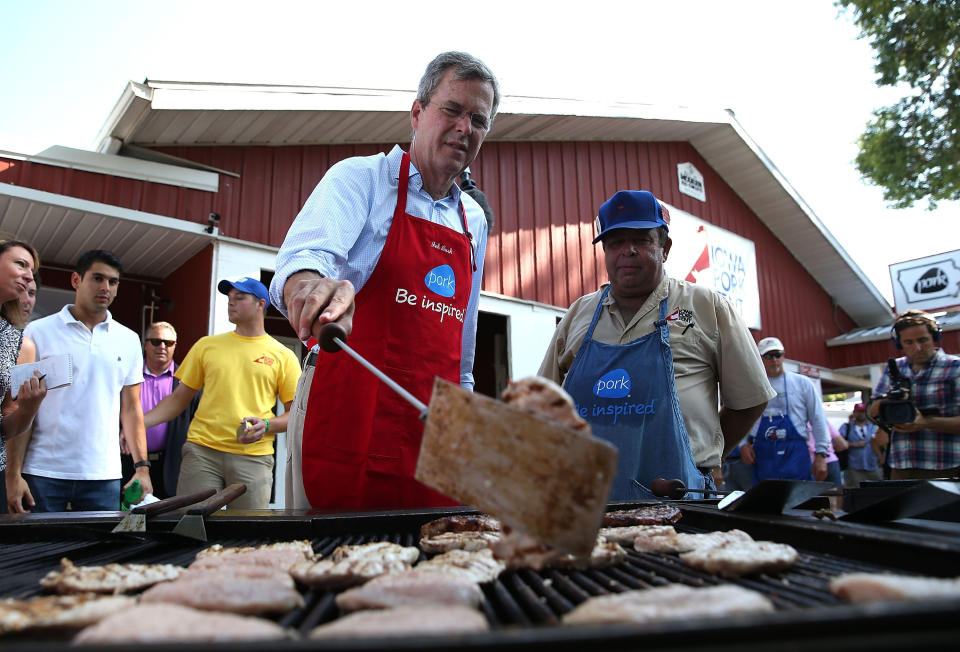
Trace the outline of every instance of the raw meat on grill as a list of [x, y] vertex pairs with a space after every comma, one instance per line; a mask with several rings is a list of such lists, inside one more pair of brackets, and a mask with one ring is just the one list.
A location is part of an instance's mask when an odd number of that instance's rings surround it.
[[668, 525], [678, 522], [682, 515], [677, 507], [663, 503], [647, 505], [632, 509], [620, 510], [605, 513], [602, 522], [602, 527], [618, 527], [638, 525]]
[[45, 589], [64, 594], [92, 592], [113, 594], [131, 592], [147, 588], [157, 583], [176, 579], [184, 572], [184, 568], [168, 564], [119, 564], [113, 563], [100, 566], [75, 566], [68, 558], [62, 558], [60, 571], [51, 571], [39, 581]]
[[525, 411], [537, 417], [589, 435], [590, 431], [589, 424], [577, 414], [573, 400], [563, 388], [550, 380], [539, 376], [532, 376], [515, 381], [511, 381], [501, 395], [503, 402]]
[[360, 545], [347, 545], [336, 548], [328, 559], [312, 562], [301, 562], [291, 567], [290, 572], [297, 581], [307, 586], [334, 589], [357, 585], [383, 574], [402, 572], [410, 569], [420, 555], [419, 549], [386, 542], [376, 542]]
[[766, 541], [731, 541], [717, 546], [698, 549], [680, 555], [680, 559], [694, 568], [725, 577], [735, 577], [764, 572], [776, 572], [787, 569], [795, 564], [799, 555], [792, 546]]
[[604, 527], [599, 530], [598, 537], [602, 539], [624, 545], [632, 545], [637, 538], [641, 536], [651, 537], [662, 536], [669, 536], [676, 533], [673, 525], [634, 525], [636, 526], [612, 527]]
[[213, 642], [270, 640], [291, 638], [286, 630], [270, 620], [250, 616], [202, 611], [175, 604], [143, 604], [115, 612], [98, 623], [83, 630], [72, 641], [77, 644], [118, 643], [158, 643], [182, 641], [196, 641]]
[[391, 609], [361, 611], [349, 614], [332, 622], [316, 628], [310, 634], [310, 638], [352, 638], [378, 636], [397, 636], [464, 633], [485, 631], [490, 629], [485, 617], [477, 610], [462, 606], [419, 605], [412, 607], [399, 607]]
[[473, 515], [454, 515], [433, 520], [421, 526], [419, 535], [423, 538], [430, 538], [448, 532], [501, 532], [501, 526], [499, 521], [489, 516], [477, 514]]
[[562, 618], [565, 625], [592, 625], [626, 623], [648, 623], [679, 619], [724, 617], [736, 614], [772, 612], [774, 608], [772, 603], [760, 593], [731, 584], [699, 588], [680, 584], [669, 584], [665, 586], [643, 590], [632, 590], [616, 594], [599, 596], [588, 599]]
[[9, 599], [0, 601], [0, 633], [19, 632], [36, 629], [61, 628], [80, 628], [94, 623], [111, 614], [125, 611], [135, 605], [135, 599], [127, 596], [104, 596], [92, 593], [43, 596], [23, 600]]
[[140, 598], [141, 603], [173, 603], [204, 610], [229, 612], [243, 614], [281, 613], [303, 606], [303, 600], [287, 573], [280, 571], [269, 577], [245, 577], [241, 574], [234, 574], [228, 566], [219, 572], [202, 573], [191, 571], [176, 581], [156, 585], [142, 594]]
[[484, 595], [476, 582], [460, 576], [414, 570], [384, 575], [375, 578], [360, 586], [349, 589], [336, 597], [336, 604], [343, 611], [353, 611], [365, 609], [380, 609], [402, 606], [425, 605], [461, 605], [477, 609]]
[[854, 603], [951, 598], [960, 597], [960, 578], [940, 578], [873, 573], [847, 573], [832, 579], [829, 584], [830, 592], [844, 601]]
[[415, 569], [425, 572], [449, 574], [464, 577], [478, 583], [483, 583], [495, 580], [506, 567], [504, 563], [494, 557], [493, 551], [488, 548], [476, 551], [454, 550], [443, 553], [417, 565]]
[[485, 549], [501, 538], [501, 533], [494, 531], [458, 531], [456, 532], [446, 532], [429, 537], [421, 538], [419, 545], [424, 552], [431, 554], [447, 552], [453, 550], [462, 550], [473, 551]]
[[748, 533], [735, 529], [728, 531], [721, 531], [699, 534], [668, 532], [657, 533], [653, 532], [639, 535], [634, 541], [634, 548], [639, 551], [652, 552], [680, 553], [723, 545], [730, 542], [752, 542], [753, 540]]

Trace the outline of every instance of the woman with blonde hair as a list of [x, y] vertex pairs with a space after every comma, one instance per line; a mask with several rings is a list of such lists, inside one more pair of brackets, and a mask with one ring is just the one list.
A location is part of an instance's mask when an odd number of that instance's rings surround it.
[[21, 302], [21, 295], [34, 280], [34, 273], [39, 266], [39, 257], [35, 249], [27, 243], [17, 240], [0, 240], [0, 395], [2, 399], [0, 412], [0, 470], [6, 468], [6, 448], [4, 440], [20, 435], [30, 426], [46, 393], [46, 385], [40, 377], [36, 376], [24, 382], [15, 401], [10, 397], [10, 371], [17, 361], [22, 341], [22, 328], [26, 325], [27, 315]]

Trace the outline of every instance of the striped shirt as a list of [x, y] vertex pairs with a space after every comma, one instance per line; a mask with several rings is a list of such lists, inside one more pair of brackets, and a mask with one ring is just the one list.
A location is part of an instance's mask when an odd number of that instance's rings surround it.
[[[399, 171], [403, 150], [396, 145], [390, 153], [345, 159], [332, 166], [318, 184], [290, 228], [278, 253], [275, 275], [270, 288], [271, 303], [287, 316], [282, 290], [290, 275], [302, 270], [315, 270], [327, 277], [350, 281], [358, 294], [372, 274], [385, 244], [392, 221], [399, 185]], [[479, 297], [482, 280], [487, 233], [485, 216], [479, 205], [454, 183], [448, 196], [436, 201], [423, 188], [422, 177], [411, 162], [406, 210], [408, 214], [449, 227], [459, 233], [463, 233], [460, 205], [462, 201], [475, 249], [476, 270], [472, 274], [472, 286], [463, 327], [461, 354], [461, 386], [473, 389], [473, 367]]]
[[[911, 389], [910, 397], [920, 411], [938, 410], [941, 417], [951, 417], [960, 415], [960, 356], [946, 354], [939, 348], [926, 366], [918, 372], [914, 373], [908, 357], [897, 358], [897, 366], [901, 374], [910, 381]], [[900, 469], [948, 469], [960, 466], [960, 436], [925, 430], [912, 433], [893, 432], [889, 458], [890, 467]], [[888, 391], [891, 386], [890, 372], [886, 369], [874, 392], [873, 399]]]

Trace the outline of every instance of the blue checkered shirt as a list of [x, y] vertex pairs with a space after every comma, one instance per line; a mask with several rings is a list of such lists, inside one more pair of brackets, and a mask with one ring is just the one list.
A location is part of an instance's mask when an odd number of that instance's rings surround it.
[[[948, 417], [960, 415], [960, 356], [946, 354], [938, 349], [935, 355], [925, 367], [915, 374], [907, 357], [898, 358], [896, 362], [900, 373], [911, 382], [911, 400], [921, 411], [935, 409], [939, 411], [939, 416]], [[947, 469], [960, 467], [960, 436], [922, 430], [914, 433], [894, 432], [892, 439], [889, 457], [890, 467], [900, 469]], [[874, 398], [888, 391], [891, 386], [890, 373], [886, 370], [874, 392]]]

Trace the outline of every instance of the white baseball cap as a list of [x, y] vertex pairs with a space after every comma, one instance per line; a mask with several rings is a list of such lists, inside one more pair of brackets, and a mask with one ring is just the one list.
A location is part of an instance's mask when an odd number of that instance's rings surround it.
[[760, 340], [757, 345], [760, 355], [763, 355], [771, 351], [784, 351], [784, 347], [781, 341], [775, 337], [768, 337]]

